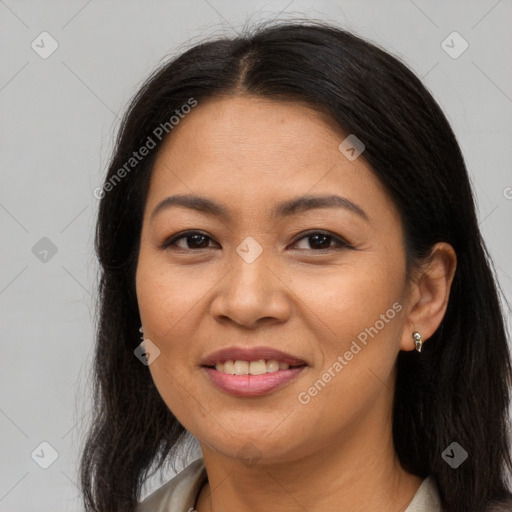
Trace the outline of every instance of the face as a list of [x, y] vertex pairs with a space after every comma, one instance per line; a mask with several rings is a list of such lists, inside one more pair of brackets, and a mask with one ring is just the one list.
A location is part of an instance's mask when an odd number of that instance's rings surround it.
[[[183, 426], [207, 448], [225, 457], [255, 456], [267, 462], [289, 462], [347, 441], [358, 431], [382, 427], [383, 422], [389, 422], [393, 391], [393, 369], [404, 328], [405, 262], [403, 234], [398, 212], [362, 155], [352, 161], [338, 147], [346, 136], [330, 126], [325, 118], [305, 106], [245, 96], [238, 96], [201, 103], [176, 126], [160, 151], [154, 167], [145, 209], [136, 279], [137, 296], [145, 337], [157, 346], [161, 353], [148, 367], [160, 395]], [[176, 195], [202, 196], [222, 208], [210, 211], [163, 200]], [[329, 202], [301, 202], [288, 209], [279, 205], [306, 198], [336, 197]]]

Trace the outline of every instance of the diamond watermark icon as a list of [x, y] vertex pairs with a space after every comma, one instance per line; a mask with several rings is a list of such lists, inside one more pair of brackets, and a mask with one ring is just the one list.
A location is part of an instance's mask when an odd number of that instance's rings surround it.
[[149, 338], [145, 338], [134, 351], [135, 356], [145, 365], [148, 366], [154, 362], [159, 356], [161, 352], [160, 351], [156, 344], [154, 344]]
[[455, 469], [459, 467], [468, 457], [468, 453], [456, 442], [452, 442], [442, 453], [442, 457], [451, 467]]
[[43, 441], [35, 448], [31, 454], [31, 458], [43, 469], [49, 468], [57, 459], [59, 455], [57, 451], [53, 447], [49, 442]]
[[236, 251], [247, 263], [251, 263], [255, 261], [259, 257], [263, 251], [262, 247], [255, 239], [251, 237], [246, 237], [242, 242], [236, 249]]
[[44, 31], [34, 39], [31, 44], [31, 48], [43, 59], [47, 59], [56, 51], [59, 46], [58, 42], [57, 42], [48, 32]]
[[241, 459], [244, 464], [249, 467], [253, 466], [259, 462], [262, 457], [261, 453], [256, 446], [249, 442], [248, 441], [238, 452], [236, 458]]
[[43, 263], [47, 263], [57, 252], [57, 247], [50, 239], [46, 237], [42, 237], [32, 248], [32, 253]]
[[338, 147], [339, 150], [348, 160], [353, 161], [357, 159], [365, 150], [365, 146], [361, 140], [354, 134], [350, 134], [349, 136], [342, 141]]
[[468, 42], [464, 39], [460, 33], [454, 31], [447, 36], [441, 43], [441, 48], [453, 59], [457, 59], [466, 51], [469, 46]]

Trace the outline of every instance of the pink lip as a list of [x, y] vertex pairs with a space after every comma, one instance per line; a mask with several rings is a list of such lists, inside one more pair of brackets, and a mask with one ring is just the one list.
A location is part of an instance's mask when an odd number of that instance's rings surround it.
[[283, 387], [297, 377], [307, 366], [300, 366], [295, 368], [290, 368], [287, 370], [279, 370], [276, 372], [259, 375], [233, 375], [218, 371], [214, 368], [206, 367], [202, 369], [207, 373], [213, 384], [223, 391], [236, 396], [247, 397], [255, 397], [269, 394]]
[[283, 363], [287, 363], [291, 366], [307, 365], [305, 361], [284, 352], [268, 347], [253, 347], [249, 348], [233, 347], [229, 347], [215, 352], [207, 356], [201, 363], [202, 366], [214, 366], [218, 363], [223, 363], [229, 360], [239, 360], [251, 362], [263, 359], [264, 360], [276, 360]]

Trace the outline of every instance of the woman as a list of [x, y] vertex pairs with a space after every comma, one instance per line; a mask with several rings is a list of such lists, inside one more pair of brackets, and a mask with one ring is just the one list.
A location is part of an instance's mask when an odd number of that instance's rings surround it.
[[[198, 44], [154, 73], [137, 94], [124, 119], [104, 186], [96, 192], [101, 199], [95, 245], [102, 269], [95, 371], [95, 417], [81, 459], [81, 479], [87, 511], [179, 511], [276, 510], [473, 512], [512, 509], [507, 477], [512, 469], [507, 424], [511, 375], [510, 356], [495, 281], [479, 228], [465, 164], [453, 132], [435, 100], [407, 67], [379, 48], [335, 26], [312, 22], [262, 26], [249, 35]], [[186, 439], [197, 438], [203, 455], [137, 506], [143, 482], [156, 470], [177, 459]]]

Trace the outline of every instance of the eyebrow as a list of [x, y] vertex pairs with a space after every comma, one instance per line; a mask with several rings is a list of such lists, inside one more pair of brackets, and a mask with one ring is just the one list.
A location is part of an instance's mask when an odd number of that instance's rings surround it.
[[[342, 208], [355, 214], [369, 223], [369, 218], [365, 211], [357, 204], [344, 197], [337, 195], [310, 195], [308, 196], [300, 196], [277, 204], [271, 211], [271, 218], [277, 218], [288, 217], [292, 215], [316, 209], [331, 208]], [[230, 219], [231, 215], [229, 209], [222, 205], [208, 198], [196, 195], [187, 194], [185, 195], [176, 195], [170, 196], [161, 201], [154, 209], [151, 215], [151, 221], [162, 211], [171, 207], [176, 206], [187, 208], [209, 215]]]

